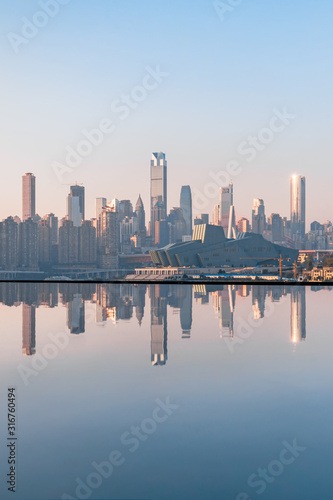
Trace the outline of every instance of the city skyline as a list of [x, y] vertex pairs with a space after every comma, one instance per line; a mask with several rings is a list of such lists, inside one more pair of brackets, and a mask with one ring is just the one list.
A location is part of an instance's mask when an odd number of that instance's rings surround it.
[[[271, 204], [269, 200], [252, 197], [252, 211], [249, 205], [246, 214], [241, 214], [234, 202], [234, 185], [233, 181], [227, 186], [217, 186], [217, 195], [212, 200], [213, 206], [211, 212], [194, 208], [191, 184], [178, 186], [178, 203], [174, 205], [169, 204], [167, 192], [169, 185], [167, 181], [168, 169], [165, 153], [159, 152], [152, 155], [161, 155], [165, 179], [162, 183], [166, 201], [166, 207], [162, 199], [163, 211], [159, 220], [164, 220], [168, 214], [167, 206], [180, 207], [184, 189], [189, 189], [188, 197], [192, 206], [191, 214], [186, 215], [193, 220], [205, 213], [209, 213], [209, 220], [214, 221], [214, 212], [217, 217], [215, 223], [222, 226], [227, 234], [229, 222], [230, 208], [234, 206], [237, 220], [245, 218], [250, 221], [256, 207], [263, 206], [264, 225], [269, 212], [265, 207]], [[306, 177], [298, 174], [293, 174], [289, 177], [290, 185], [290, 197], [288, 197], [288, 209], [286, 213], [281, 213], [277, 210], [272, 210], [271, 215], [279, 213], [282, 217], [286, 217], [295, 224], [302, 224], [302, 236], [309, 230], [312, 222], [321, 222], [330, 221], [329, 214], [320, 221], [313, 218], [308, 209], [308, 194], [305, 187]], [[86, 187], [76, 182], [72, 185], [66, 183], [67, 195], [65, 195], [65, 209], [57, 215], [59, 219], [66, 218], [70, 220], [82, 221], [96, 218], [106, 204], [116, 200], [129, 199], [129, 197], [104, 197], [98, 196], [93, 199], [93, 212], [91, 216], [85, 217], [85, 204], [91, 205], [90, 197], [85, 195]], [[17, 217], [23, 221], [29, 218], [54, 213], [50, 209], [43, 212], [38, 211], [38, 198], [39, 194], [36, 185], [36, 176], [32, 173], [24, 173], [22, 177], [22, 190], [21, 195], [22, 205], [20, 209], [16, 208], [16, 212], [9, 214], [0, 220], [4, 220], [8, 217]], [[154, 196], [150, 195], [150, 211], [146, 226], [151, 221]], [[141, 192], [145, 190], [143, 182], [139, 187], [135, 199], [140, 198], [142, 203]], [[77, 206], [72, 200], [72, 198], [78, 198]], [[52, 197], [49, 197], [50, 205], [52, 204]], [[152, 187], [152, 179], [150, 175], [150, 184]], [[152, 169], [153, 159], [150, 164]], [[68, 187], [71, 188], [68, 194]], [[155, 182], [160, 180], [156, 178]]]
[[[82, 183], [78, 184], [76, 180], [73, 184], [66, 184], [66, 188], [67, 194], [64, 193], [63, 208], [58, 215], [59, 219], [70, 215], [70, 220], [73, 220], [72, 209], [72, 197], [80, 197], [79, 207], [73, 206], [74, 214], [75, 219], [88, 220], [96, 217], [96, 204], [97, 200], [129, 199], [129, 195], [122, 198], [118, 196], [103, 197], [99, 195], [92, 200], [89, 194], [85, 199], [85, 193], [86, 187]], [[192, 220], [204, 213], [209, 213], [209, 220], [214, 220], [214, 209], [216, 213], [217, 220], [223, 220], [222, 224], [227, 234], [228, 228], [230, 207], [233, 202], [235, 188], [237, 193], [238, 187], [231, 178], [231, 184], [221, 186], [216, 183], [216, 196], [210, 196], [210, 204], [211, 210], [203, 210], [200, 202], [195, 209], [195, 203], [196, 197], [192, 195]], [[19, 217], [22, 221], [29, 217], [24, 217], [24, 204], [31, 203], [31, 209], [35, 215], [43, 216], [45, 214], [56, 213], [49, 209], [43, 212], [39, 210], [39, 199], [44, 194], [37, 190], [36, 180], [37, 176], [33, 173], [27, 173], [22, 176], [22, 194], [21, 192], [22, 206], [20, 209], [16, 206], [13, 212], [3, 217], [0, 216], [0, 220], [4, 220], [8, 217]], [[306, 199], [306, 215], [304, 206], [303, 209], [305, 217], [305, 223], [303, 220], [303, 234], [310, 230], [310, 224], [315, 221], [322, 223], [331, 219], [328, 208], [325, 217], [319, 220], [312, 216], [309, 207], [309, 198], [311, 198], [311, 185], [307, 188]], [[288, 197], [281, 196], [287, 201], [288, 206], [285, 212], [281, 212], [275, 207], [272, 207], [272, 201], [269, 199], [262, 198], [265, 205], [265, 215], [278, 213], [283, 217], [292, 218], [291, 213], [292, 194]], [[239, 210], [239, 197], [236, 193], [235, 215], [237, 220], [244, 218], [251, 220], [251, 207], [257, 198], [247, 193], [247, 197], [251, 200], [249, 206], [244, 213]], [[294, 173], [289, 176], [291, 186], [293, 179], [305, 179], [306, 176]], [[179, 194], [175, 205], [171, 204], [167, 192], [167, 205], [170, 207], [180, 207]], [[139, 185], [139, 195], [147, 190], [144, 181]], [[228, 208], [228, 212], [222, 215], [220, 205], [222, 199], [224, 199], [224, 207], [222, 211]], [[165, 153], [157, 153], [164, 155], [165, 165], [169, 176], [169, 168], [167, 164]], [[187, 184], [174, 187], [174, 190], [180, 190], [189, 183], [187, 178]], [[89, 215], [85, 218], [85, 205], [89, 205]], [[54, 202], [52, 196], [48, 198], [49, 206], [53, 206]], [[166, 176], [167, 189], [165, 190], [170, 191], [170, 183]], [[24, 203], [24, 196], [28, 197], [30, 201]], [[150, 205], [152, 207], [152, 197], [150, 193]], [[148, 200], [143, 204], [148, 207]], [[325, 215], [326, 208], [325, 204], [323, 210]], [[131, 201], [137, 198], [137, 193]], [[68, 188], [70, 185], [70, 192], [68, 195]], [[167, 206], [163, 213], [167, 213]], [[150, 186], [151, 184], [151, 171], [150, 173]], [[28, 188], [32, 194], [28, 194]], [[192, 190], [191, 182], [189, 188]], [[25, 189], [27, 194], [23, 195]], [[266, 208], [271, 206], [272, 210]], [[151, 209], [147, 213], [151, 214]], [[150, 222], [150, 214], [148, 218]], [[31, 189], [30, 184], [33, 186]], [[78, 194], [80, 190], [81, 194]], [[81, 208], [82, 203], [84, 204]]]
[[[252, 225], [250, 208], [247, 214], [240, 214], [234, 204], [234, 185], [232, 180], [230, 185], [218, 187], [218, 196], [213, 201], [219, 201], [210, 214], [208, 211], [210, 223], [223, 226], [226, 236], [229, 230], [230, 210], [234, 213], [236, 222], [248, 220], [252, 227], [252, 231], [260, 234], [264, 232], [268, 215], [266, 208], [269, 204], [269, 200], [253, 198], [252, 217]], [[305, 186], [306, 180], [305, 176], [293, 174], [290, 178], [290, 187], [289, 210], [288, 215], [274, 211], [270, 212], [272, 217], [278, 215], [287, 220], [289, 215], [293, 233], [299, 233], [301, 238], [311, 229], [314, 222], [324, 223], [330, 220], [327, 216], [322, 222], [313, 219], [307, 208], [308, 193]], [[153, 217], [154, 221], [167, 219], [168, 214], [167, 210], [168, 200], [167, 163], [165, 153], [159, 152], [152, 155], [150, 175], [150, 217], [145, 221], [147, 230]], [[74, 226], [80, 226], [84, 220], [98, 219], [98, 216], [111, 198], [97, 197], [94, 201], [94, 212], [91, 217], [85, 217], [85, 207], [86, 201], [84, 185], [76, 183], [70, 187], [70, 191], [66, 199], [66, 212], [58, 215], [59, 220], [66, 218], [74, 223]], [[38, 197], [36, 193], [36, 176], [32, 173], [27, 173], [22, 176], [22, 217], [12, 213], [8, 217], [17, 217], [23, 221], [38, 216], [43, 217], [36, 207], [38, 203]], [[185, 219], [191, 219], [185, 222], [186, 228], [185, 234], [189, 234], [188, 227], [195, 222], [196, 218], [202, 216], [204, 212], [196, 211], [193, 202], [191, 185], [182, 185], [180, 189], [180, 200], [176, 206], [186, 213]], [[154, 171], [152, 166], [156, 163], [155, 167], [161, 161], [163, 177], [153, 179]], [[163, 191], [163, 195], [152, 197], [153, 189], [159, 189]], [[155, 202], [158, 209], [158, 215], [154, 214], [153, 207]], [[260, 214], [260, 222], [254, 219], [254, 214]], [[153, 188], [153, 183], [160, 183], [159, 187]], [[54, 213], [50, 210], [45, 212], [46, 216]], [[121, 198], [113, 198], [112, 203], [117, 200]], [[182, 199], [185, 206], [181, 209]], [[143, 184], [140, 189], [141, 193], [144, 189]], [[139, 192], [139, 198], [143, 204], [142, 198]], [[155, 227], [152, 234], [154, 240]], [[187, 196], [188, 201], [184, 201]]]

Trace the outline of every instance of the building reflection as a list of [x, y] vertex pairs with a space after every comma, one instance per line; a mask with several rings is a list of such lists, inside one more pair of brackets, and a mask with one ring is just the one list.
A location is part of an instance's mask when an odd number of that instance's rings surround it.
[[151, 309], [151, 361], [153, 366], [165, 365], [167, 360], [167, 300], [168, 286], [160, 285], [149, 286]]
[[36, 309], [34, 305], [30, 305], [23, 303], [22, 310], [22, 351], [24, 355], [30, 356], [36, 354]]
[[71, 334], [80, 334], [85, 332], [85, 303], [81, 294], [77, 293], [78, 294], [74, 294], [71, 300], [68, 304], [67, 313], [67, 324], [69, 330]]
[[291, 341], [295, 344], [306, 340], [306, 291], [305, 287], [293, 287], [291, 290]]
[[[100, 326], [109, 322], [116, 324], [120, 321], [129, 321], [133, 319], [141, 326], [144, 320], [146, 308], [150, 306], [149, 314], [151, 339], [151, 361], [153, 366], [164, 366], [168, 359], [168, 308], [179, 318], [180, 335], [182, 339], [190, 339], [192, 330], [194, 299], [196, 308], [205, 307], [202, 311], [203, 316], [209, 313], [211, 303], [219, 325], [220, 337], [232, 340], [239, 336], [238, 325], [248, 319], [252, 326], [253, 319], [260, 320], [271, 315], [271, 311], [278, 315], [280, 311], [266, 302], [276, 303], [276, 308], [280, 307], [279, 303], [286, 297], [290, 295], [290, 332], [288, 336], [293, 344], [306, 340], [306, 288], [302, 286], [238, 285], [233, 284], [223, 285], [154, 285], [121, 283], [110, 285], [105, 284], [45, 283], [0, 283], [0, 303], [10, 307], [22, 305], [22, 350], [24, 355], [31, 356], [36, 353], [36, 315], [39, 307], [54, 308], [62, 304], [67, 308], [67, 330], [74, 335], [84, 334], [87, 323]], [[87, 301], [94, 305], [96, 312], [89, 316], [86, 307]], [[248, 302], [247, 311], [243, 308], [238, 308], [237, 301]], [[321, 287], [331, 292], [332, 287]]]
[[233, 338], [234, 334], [234, 316], [236, 296], [236, 285], [227, 285], [219, 288], [221, 289], [211, 292], [213, 297], [213, 303], [215, 311], [219, 318], [219, 322], [220, 334], [221, 338], [230, 337], [228, 338]]
[[183, 299], [180, 308], [180, 321], [182, 332], [182, 339], [189, 339], [191, 335], [192, 321], [192, 285], [183, 285], [182, 289], [184, 293]]
[[253, 316], [255, 320], [259, 319], [264, 318], [265, 308], [265, 302], [267, 293], [267, 289], [266, 286], [256, 286], [258, 287], [253, 287], [252, 292], [252, 302]]

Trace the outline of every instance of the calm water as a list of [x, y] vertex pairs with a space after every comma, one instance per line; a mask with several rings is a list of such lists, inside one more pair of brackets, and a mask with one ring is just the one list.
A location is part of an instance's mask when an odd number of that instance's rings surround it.
[[[332, 362], [333, 340], [332, 323], [333, 291], [326, 288], [251, 286], [119, 285], [31, 284], [0, 284], [1, 332], [1, 466], [0, 499], [153, 499], [287, 499], [296, 500], [332, 498], [333, 418]], [[9, 492], [6, 483], [8, 470], [7, 391], [10, 386], [16, 388], [16, 494]]]

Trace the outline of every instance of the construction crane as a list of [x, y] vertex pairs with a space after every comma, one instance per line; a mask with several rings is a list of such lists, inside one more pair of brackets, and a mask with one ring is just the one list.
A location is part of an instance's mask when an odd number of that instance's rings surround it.
[[[282, 279], [283, 271], [283, 260], [290, 260], [290, 258], [283, 259], [282, 254], [279, 255], [281, 256], [275, 258], [271, 257], [266, 259], [262, 259], [263, 260], [278, 260], [279, 262], [279, 274]], [[249, 259], [257, 260], [258, 262], [259, 259], [255, 257], [241, 257], [241, 259], [251, 260]], [[294, 272], [295, 274], [295, 269]]]
[[[73, 183], [62, 183], [64, 184], [60, 184], [63, 186], [73, 186]], [[74, 185], [77, 186], [83, 186], [83, 183], [78, 183], [76, 181]]]

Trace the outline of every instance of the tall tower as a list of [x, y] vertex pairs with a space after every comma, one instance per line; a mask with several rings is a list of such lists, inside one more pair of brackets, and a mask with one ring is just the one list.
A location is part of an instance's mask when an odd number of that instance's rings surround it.
[[67, 199], [67, 209], [68, 219], [73, 222], [74, 226], [78, 227], [81, 226], [82, 221], [85, 220], [85, 189], [83, 186], [75, 185], [70, 187], [70, 192]]
[[237, 237], [238, 232], [236, 224], [236, 220], [234, 207], [233, 204], [230, 208], [229, 219], [228, 229], [227, 238], [230, 239], [236, 239]]
[[22, 178], [22, 217], [23, 221], [27, 219], [35, 216], [35, 196], [36, 180], [35, 176], [31, 173], [26, 173]]
[[229, 220], [230, 208], [233, 204], [233, 186], [232, 182], [229, 186], [220, 188], [219, 211], [219, 223], [223, 228], [226, 234], [228, 228]]
[[192, 236], [192, 199], [191, 190], [190, 186], [182, 186], [181, 190], [180, 201], [180, 207], [185, 223], [185, 235], [190, 236]]
[[151, 216], [150, 233], [154, 242], [155, 234], [155, 222], [161, 220], [165, 220], [167, 215], [167, 161], [164, 153], [160, 152], [161, 153], [153, 153], [151, 163]]
[[107, 199], [103, 197], [99, 197], [101, 198], [96, 198], [96, 219], [99, 220], [99, 218], [103, 209], [106, 205], [107, 203]]
[[142, 199], [140, 194], [136, 204], [136, 210], [135, 208], [137, 218], [138, 230], [138, 231], [143, 232], [147, 231], [146, 230], [145, 217], [145, 212], [144, 205]]
[[75, 196], [71, 196], [70, 193], [67, 198], [67, 208], [68, 220], [72, 222], [75, 227], [80, 227], [82, 223], [82, 215], [80, 211], [80, 202], [79, 197]]
[[292, 235], [296, 240], [297, 236], [301, 239], [303, 239], [305, 235], [305, 228], [306, 206], [306, 181], [304, 176], [296, 175], [291, 177], [291, 227]]
[[70, 187], [70, 196], [73, 197], [78, 197], [79, 199], [79, 205], [80, 211], [82, 218], [82, 220], [85, 220], [85, 190], [84, 186], [81, 186], [76, 184], [76, 185]]
[[265, 210], [264, 201], [261, 199], [254, 199], [253, 207], [252, 212], [252, 232], [254, 233], [261, 234], [265, 231], [266, 223]]

